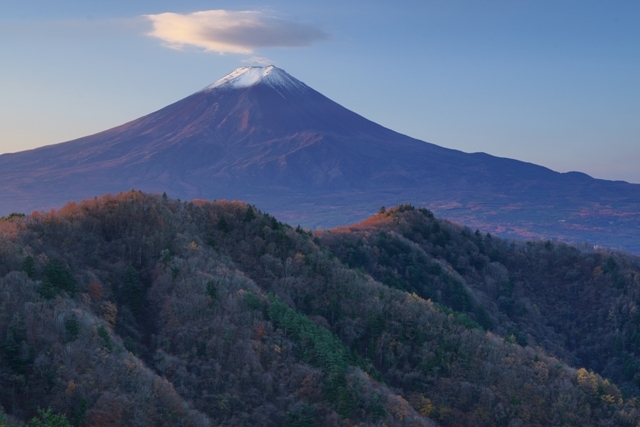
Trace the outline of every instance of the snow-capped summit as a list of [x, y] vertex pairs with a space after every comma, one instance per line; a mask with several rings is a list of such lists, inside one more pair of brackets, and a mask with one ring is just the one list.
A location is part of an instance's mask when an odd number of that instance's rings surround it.
[[272, 87], [276, 89], [301, 90], [307, 90], [307, 86], [287, 73], [283, 70], [272, 65], [266, 66], [245, 66], [238, 68], [205, 88], [204, 91], [210, 91], [217, 88], [230, 88], [237, 89], [246, 88], [261, 83]]
[[[51, 208], [65, 202], [132, 188], [185, 198], [245, 200], [295, 223], [330, 227], [360, 220], [368, 212], [407, 201], [441, 208], [455, 219], [480, 226], [511, 236], [558, 236], [575, 241], [599, 241], [602, 245], [624, 247], [640, 254], [640, 185], [597, 180], [575, 174], [561, 174], [542, 167], [480, 153], [468, 154], [416, 140], [386, 128], [350, 111], [273, 65], [256, 67], [241, 67], [207, 87], [153, 113], [108, 130], [65, 143], [0, 156], [0, 215]], [[593, 208], [604, 205], [617, 206], [605, 215]], [[549, 219], [549, 208], [556, 214]], [[585, 211], [590, 221], [585, 223]]]

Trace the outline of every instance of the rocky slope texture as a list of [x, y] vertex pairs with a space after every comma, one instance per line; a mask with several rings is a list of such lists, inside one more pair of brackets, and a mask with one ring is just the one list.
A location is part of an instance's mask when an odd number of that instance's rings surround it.
[[[617, 376], [615, 357], [636, 362], [636, 304], [640, 269], [636, 258], [613, 253], [590, 253], [553, 243], [511, 243], [436, 220], [428, 210], [399, 206], [352, 228], [314, 234], [288, 225], [241, 202], [180, 202], [163, 197], [131, 192], [68, 205], [56, 212], [0, 220], [0, 405], [0, 425], [33, 418], [39, 406], [65, 417], [73, 425], [307, 426], [374, 425], [405, 426], [472, 426], [517, 425], [634, 426], [640, 421], [634, 376], [618, 375], [624, 391], [596, 372], [609, 369], [593, 360], [612, 360], [611, 372]], [[550, 301], [572, 298], [584, 304], [579, 319], [572, 304], [554, 306]], [[600, 339], [610, 334], [622, 341], [608, 350]], [[590, 300], [601, 293], [601, 302]]]
[[440, 215], [501, 235], [551, 238], [605, 245], [640, 251], [640, 185], [597, 180], [580, 173], [561, 174], [535, 165], [479, 153], [469, 154], [423, 142], [386, 129], [340, 106], [277, 67], [242, 67], [206, 88], [163, 109], [113, 129], [73, 141], [24, 152], [0, 156], [0, 215], [62, 206], [65, 202], [133, 188], [153, 192], [167, 192], [171, 197], [242, 200], [259, 205], [284, 220], [307, 227], [344, 225], [358, 221], [377, 211], [380, 206], [408, 202], [427, 207]]

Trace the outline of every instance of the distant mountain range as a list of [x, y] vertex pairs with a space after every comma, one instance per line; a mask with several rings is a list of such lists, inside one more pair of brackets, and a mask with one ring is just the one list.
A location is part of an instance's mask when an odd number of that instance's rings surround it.
[[240, 199], [277, 215], [282, 220], [307, 227], [331, 227], [357, 221], [378, 210], [380, 206], [409, 202], [461, 223], [507, 237], [557, 239], [610, 246], [640, 253], [640, 185], [594, 179], [580, 172], [558, 173], [538, 165], [476, 153], [470, 154], [433, 145], [389, 130], [344, 108], [277, 67], [241, 67], [206, 88], [156, 112], [104, 132], [60, 144], [0, 156], [0, 214], [46, 210], [76, 200], [132, 188], [187, 199]]

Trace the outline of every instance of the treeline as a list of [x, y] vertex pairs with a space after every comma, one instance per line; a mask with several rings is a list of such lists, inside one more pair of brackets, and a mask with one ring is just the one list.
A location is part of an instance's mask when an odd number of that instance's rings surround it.
[[[183, 425], [312, 426], [367, 425], [412, 426], [605, 425], [636, 426], [640, 418], [628, 366], [616, 377], [605, 370], [619, 368], [610, 355], [599, 353], [592, 340], [573, 337], [570, 332], [587, 325], [556, 326], [581, 306], [578, 301], [553, 313], [553, 300], [563, 295], [557, 288], [537, 297], [537, 290], [563, 286], [586, 301], [598, 292], [577, 289], [583, 274], [591, 267], [592, 281], [583, 286], [610, 286], [606, 302], [631, 294], [634, 259], [618, 254], [587, 253], [557, 244], [507, 242], [436, 220], [429, 211], [402, 205], [351, 228], [313, 234], [298, 227], [294, 229], [254, 207], [238, 202], [181, 202], [154, 195], [129, 192], [65, 206], [61, 211], [0, 219], [0, 403], [7, 426], [35, 418], [42, 407], [76, 426], [125, 425]], [[594, 334], [619, 334], [619, 359], [635, 360], [633, 327], [608, 319]], [[593, 363], [587, 354], [610, 362], [604, 367]], [[551, 283], [535, 284], [536, 274]], [[620, 378], [625, 394], [615, 385]]]

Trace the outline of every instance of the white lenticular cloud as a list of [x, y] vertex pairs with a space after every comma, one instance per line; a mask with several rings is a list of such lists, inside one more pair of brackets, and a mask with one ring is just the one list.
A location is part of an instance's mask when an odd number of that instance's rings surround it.
[[143, 16], [152, 22], [153, 28], [148, 35], [161, 39], [167, 47], [175, 49], [183, 49], [190, 46], [200, 48], [208, 51], [221, 53], [252, 54], [256, 49], [270, 47], [300, 47], [309, 46], [312, 42], [327, 39], [327, 35], [319, 28], [311, 24], [290, 21], [258, 11], [243, 11], [209, 10], [189, 14], [165, 13]]

